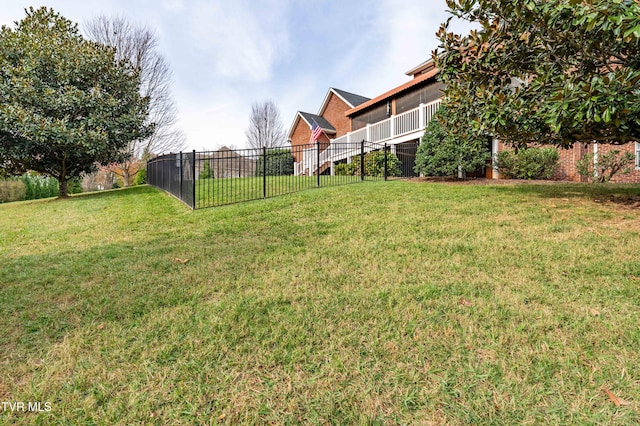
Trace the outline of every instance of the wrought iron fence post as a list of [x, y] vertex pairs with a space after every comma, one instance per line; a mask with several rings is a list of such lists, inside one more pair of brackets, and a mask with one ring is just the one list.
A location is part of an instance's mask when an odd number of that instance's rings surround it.
[[360, 164], [360, 166], [361, 181], [364, 181], [365, 179], [364, 160], [364, 142], [365, 144], [364, 138], [361, 142]]
[[196, 198], [196, 151], [194, 150], [191, 152], [193, 153], [192, 168], [192, 197], [193, 195], [191, 208], [194, 210], [196, 209], [196, 203], [197, 205]]
[[384, 180], [387, 181], [388, 171], [388, 158], [387, 149], [387, 145], [385, 142], [384, 147]]
[[316, 171], [317, 175], [317, 186], [319, 187], [321, 186], [320, 177], [320, 145], [319, 141], [316, 141], [317, 157], [317, 167]]
[[267, 164], [266, 150], [266, 146], [263, 146], [263, 171], [262, 169], [263, 177], [263, 198], [267, 197], [267, 184], [266, 173], [267, 169], [266, 162]]
[[180, 151], [179, 156], [180, 173], [179, 182], [179, 198], [184, 201], [183, 198], [183, 153], [184, 152]]

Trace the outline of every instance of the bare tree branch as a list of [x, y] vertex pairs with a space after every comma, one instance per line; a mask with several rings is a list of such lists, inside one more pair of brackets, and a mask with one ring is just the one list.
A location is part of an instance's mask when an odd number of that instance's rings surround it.
[[150, 98], [148, 123], [153, 123], [155, 131], [150, 137], [142, 141], [134, 141], [129, 148], [135, 157], [144, 159], [153, 153], [160, 153], [170, 151], [178, 151], [185, 147], [185, 138], [183, 132], [176, 128], [177, 110], [171, 94], [171, 70], [165, 58], [157, 52], [158, 42], [158, 36], [152, 29], [146, 26], [134, 26], [123, 16], [109, 17], [105, 15], [98, 15], [85, 24], [84, 29], [88, 37], [95, 41], [115, 48], [118, 59], [129, 60], [135, 69], [139, 71], [141, 80], [141, 95]]
[[249, 122], [249, 126], [245, 132], [247, 140], [247, 144], [250, 148], [259, 149], [263, 147], [270, 148], [283, 146], [285, 142], [285, 133], [279, 111], [276, 105], [273, 101], [269, 100], [261, 103], [253, 103]]

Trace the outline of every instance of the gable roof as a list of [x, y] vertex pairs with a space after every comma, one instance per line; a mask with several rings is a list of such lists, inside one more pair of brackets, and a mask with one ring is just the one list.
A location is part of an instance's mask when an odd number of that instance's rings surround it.
[[315, 114], [304, 112], [298, 111], [291, 127], [289, 131], [287, 136], [288, 140], [291, 140], [294, 131], [300, 119], [305, 121], [310, 128], [314, 120], [322, 129], [325, 133], [332, 134], [336, 134], [336, 129], [325, 118]]
[[343, 98], [352, 108], [356, 107], [365, 102], [369, 101], [371, 99], [366, 97], [349, 92], [335, 88], [330, 88], [330, 90], [334, 91], [337, 95]]
[[375, 98], [363, 103], [356, 107], [346, 111], [345, 115], [349, 117], [358, 112], [380, 103], [420, 83], [434, 78], [438, 74], [439, 70], [437, 67], [423, 74], [419, 75], [413, 79], [395, 88], [390, 90]]
[[335, 133], [336, 129], [323, 117], [318, 115], [304, 112], [299, 112], [303, 119], [311, 126], [314, 120], [325, 132], [331, 133]]
[[366, 102], [370, 99], [353, 93], [338, 89], [330, 87], [318, 112], [318, 115], [322, 115], [327, 107], [330, 97], [332, 93], [339, 97], [349, 108], [354, 108], [365, 102]]

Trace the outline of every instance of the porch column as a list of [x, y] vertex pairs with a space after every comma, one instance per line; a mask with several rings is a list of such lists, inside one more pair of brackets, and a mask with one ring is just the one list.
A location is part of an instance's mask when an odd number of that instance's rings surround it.
[[424, 129], [426, 126], [425, 107], [425, 104], [421, 103], [419, 105], [419, 129]]
[[391, 115], [390, 118], [390, 137], [391, 139], [395, 138], [395, 115]]

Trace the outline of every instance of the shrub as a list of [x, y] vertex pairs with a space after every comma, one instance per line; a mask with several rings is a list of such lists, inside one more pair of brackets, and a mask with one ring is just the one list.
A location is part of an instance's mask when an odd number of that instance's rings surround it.
[[355, 174], [353, 170], [352, 169], [351, 164], [345, 163], [339, 163], [334, 166], [334, 171], [335, 175], [340, 176], [354, 175]]
[[6, 180], [0, 180], [0, 203], [10, 202], [24, 200], [26, 195], [26, 186], [23, 181], [16, 179], [8, 179]]
[[[365, 171], [365, 175], [370, 176], [383, 177], [385, 169], [384, 167], [385, 155], [385, 151], [373, 151], [366, 154], [364, 158]], [[396, 177], [401, 175], [401, 163], [395, 154], [388, 151], [386, 155], [387, 159], [387, 176]]]
[[[372, 151], [364, 155], [364, 166], [365, 176], [384, 177], [384, 161], [385, 155], [383, 150], [378, 151]], [[334, 173], [337, 175], [355, 175], [359, 176], [361, 173], [361, 159], [359, 155], [351, 157], [351, 163], [342, 163], [334, 166]], [[401, 167], [401, 163], [397, 156], [387, 150], [387, 176], [392, 177], [402, 176]]]
[[557, 149], [551, 147], [543, 148], [535, 148], [531, 147], [519, 149], [517, 152], [511, 150], [499, 151], [497, 158], [497, 166], [501, 174], [508, 178], [523, 179], [548, 179], [552, 177], [559, 165], [559, 154]]
[[141, 185], [146, 184], [146, 168], [141, 168], [136, 175], [134, 182], [134, 185]]
[[631, 152], [622, 153], [618, 150], [613, 150], [606, 153], [599, 154], [597, 160], [597, 169], [594, 169], [594, 153], [585, 154], [576, 164], [577, 171], [582, 176], [586, 177], [592, 182], [596, 182], [600, 183], [609, 182], [613, 176], [620, 172], [623, 174], [627, 174], [631, 172], [631, 167], [634, 161], [634, 156]]
[[26, 189], [25, 196], [25, 200], [31, 200], [35, 199], [34, 185], [33, 180], [28, 176], [30, 175], [23, 175], [21, 179], [24, 184]]
[[28, 200], [53, 197], [57, 196], [59, 191], [59, 185], [57, 180], [51, 177], [44, 176], [31, 172], [23, 175], [20, 179], [25, 186], [25, 199]]
[[214, 176], [211, 169], [210, 162], [207, 158], [203, 165], [203, 169], [201, 170], [199, 175], [199, 179], [210, 179]]
[[490, 157], [490, 153], [487, 145], [488, 137], [474, 132], [470, 130], [466, 132], [460, 132], [455, 136], [444, 126], [443, 121], [448, 116], [448, 110], [447, 106], [441, 106], [435, 116], [428, 124], [417, 151], [414, 170], [418, 174], [428, 176], [455, 176], [478, 170], [485, 166]]
[[57, 180], [52, 178], [48, 178], [46, 182], [46, 190], [47, 197], [56, 197], [59, 193], [59, 184]]
[[264, 156], [261, 155], [258, 160], [256, 168], [256, 173], [258, 176], [262, 176], [266, 165], [266, 175], [271, 176], [292, 175], [294, 172], [294, 164], [295, 160], [289, 149], [269, 149], [266, 153], [266, 164], [264, 164]]
[[68, 183], [68, 193], [71, 194], [75, 194], [82, 193], [83, 191], [81, 184], [82, 183], [81, 178], [77, 177], [70, 179]]

